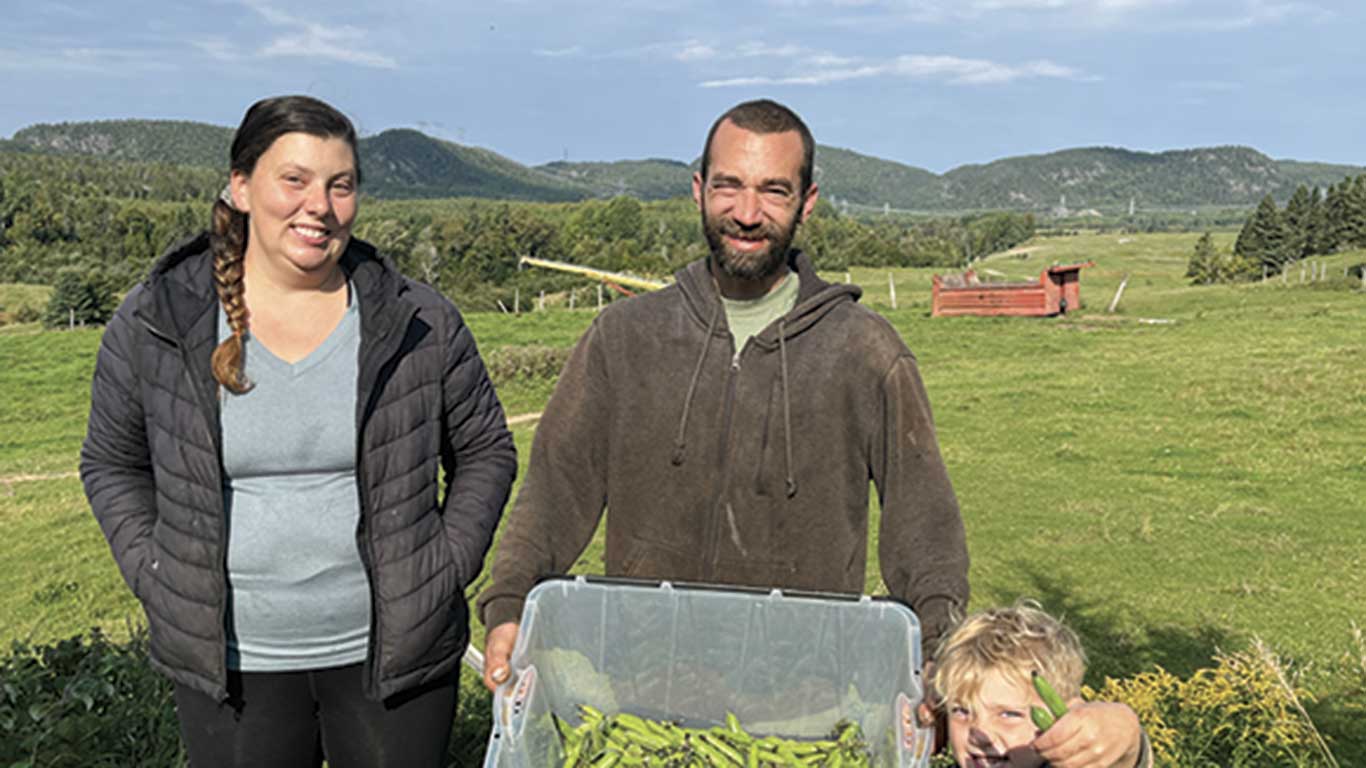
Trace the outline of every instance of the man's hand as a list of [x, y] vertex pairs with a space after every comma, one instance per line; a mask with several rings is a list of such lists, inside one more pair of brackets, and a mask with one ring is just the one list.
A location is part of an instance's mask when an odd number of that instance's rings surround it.
[[940, 697], [934, 686], [934, 661], [925, 661], [921, 678], [924, 688], [922, 700], [915, 714], [915, 723], [906, 722], [907, 728], [913, 725], [923, 728], [930, 728], [934, 730], [934, 740], [931, 746], [933, 752], [938, 752], [947, 741], [947, 719], [943, 716]]
[[923, 686], [922, 700], [916, 714], [917, 726], [922, 727], [931, 727], [935, 725], [937, 711], [939, 707], [939, 697], [933, 683], [934, 669], [934, 661], [926, 660], [922, 666], [921, 682]]
[[1142, 747], [1142, 731], [1137, 715], [1127, 705], [1108, 702], [1085, 702], [1078, 697], [1069, 701], [1069, 710], [1033, 742], [1033, 748], [1055, 768], [1132, 768], [1137, 765]]
[[495, 627], [487, 632], [486, 639], [483, 678], [483, 683], [490, 691], [494, 691], [498, 686], [509, 679], [510, 669], [510, 656], [516, 641], [519, 627], [518, 622], [506, 622]]

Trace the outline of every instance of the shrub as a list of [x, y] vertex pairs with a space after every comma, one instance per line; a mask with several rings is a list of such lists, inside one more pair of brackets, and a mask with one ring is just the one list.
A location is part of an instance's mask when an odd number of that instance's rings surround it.
[[1086, 688], [1085, 698], [1124, 702], [1135, 710], [1152, 740], [1157, 766], [1240, 768], [1255, 766], [1336, 766], [1334, 759], [1301, 704], [1301, 700], [1313, 701], [1309, 693], [1293, 683], [1279, 659], [1258, 641], [1250, 651], [1216, 655], [1214, 668], [1200, 669], [1184, 681], [1160, 668], [1121, 680], [1108, 679], [1099, 691]]
[[48, 302], [44, 320], [46, 326], [55, 328], [68, 326], [73, 321], [77, 324], [103, 324], [111, 318], [117, 306], [117, 292], [113, 283], [105, 274], [97, 270], [83, 271], [67, 269], [60, 273]]
[[13, 316], [15, 323], [31, 323], [39, 321], [43, 316], [43, 311], [37, 306], [30, 304], [24, 304], [15, 309]]
[[[171, 683], [148, 665], [145, 629], [137, 628], [126, 643], [114, 643], [97, 628], [89, 633], [39, 646], [15, 642], [8, 656], [0, 656], [0, 766], [11, 768], [71, 768], [90, 766], [157, 768], [182, 768], [186, 763], [180, 743]], [[491, 696], [474, 673], [462, 668], [457, 712], [448, 749], [448, 764], [458, 766], [481, 764], [491, 728]]]
[[0, 765], [51, 768], [70, 766], [173, 766], [183, 764], [170, 683], [152, 671], [147, 663], [145, 634], [138, 632], [125, 644], [114, 644], [97, 628], [87, 636], [78, 636], [40, 647], [16, 642], [10, 655], [0, 660]]
[[498, 348], [484, 356], [491, 380], [496, 384], [517, 380], [554, 379], [558, 376], [569, 356], [571, 349], [530, 345]]

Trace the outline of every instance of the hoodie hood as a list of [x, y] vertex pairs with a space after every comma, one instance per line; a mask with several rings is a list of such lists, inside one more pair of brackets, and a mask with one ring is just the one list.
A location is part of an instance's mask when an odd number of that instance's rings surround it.
[[[753, 338], [752, 342], [765, 351], [778, 350], [784, 429], [785, 489], [788, 499], [797, 496], [798, 484], [794, 475], [789, 375], [786, 342], [804, 332], [841, 303], [857, 301], [862, 289], [852, 285], [828, 283], [817, 276], [809, 258], [796, 249], [789, 252], [788, 267], [799, 276], [799, 291], [796, 303], [792, 310]], [[721, 322], [724, 315], [716, 283], [709, 269], [710, 258], [691, 263], [675, 275], [691, 318], [707, 329], [685, 395], [676, 432], [672, 460], [674, 467], [685, 463], [687, 425], [697, 386], [712, 340], [716, 337], [726, 337], [730, 332]]]
[[[831, 310], [845, 301], [858, 301], [862, 292], [859, 286], [827, 283], [817, 275], [809, 257], [798, 249], [789, 252], [788, 267], [800, 277], [799, 292], [796, 304], [780, 323], [766, 329], [752, 339], [756, 344], [770, 350], [777, 348], [780, 331], [787, 340], [805, 331]], [[702, 327], [711, 329], [711, 335], [725, 336], [729, 330], [722, 324], [713, 320], [721, 305], [719, 292], [709, 269], [710, 258], [693, 261], [675, 274], [676, 283], [684, 295], [684, 303], [693, 319]]]

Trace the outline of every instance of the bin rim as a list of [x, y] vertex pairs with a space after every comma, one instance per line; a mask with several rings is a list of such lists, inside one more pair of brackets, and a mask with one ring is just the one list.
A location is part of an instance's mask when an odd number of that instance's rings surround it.
[[528, 602], [532, 594], [566, 583], [584, 583], [611, 587], [616, 586], [651, 588], [664, 588], [680, 591], [733, 593], [760, 596], [773, 596], [830, 602], [862, 603], [866, 602], [892, 604], [905, 610], [919, 623], [918, 616], [907, 602], [891, 595], [871, 595], [856, 593], [775, 587], [763, 587], [748, 585], [732, 585], [713, 582], [701, 582], [662, 580], [580, 574], [576, 575], [552, 575], [541, 578], [528, 593]]

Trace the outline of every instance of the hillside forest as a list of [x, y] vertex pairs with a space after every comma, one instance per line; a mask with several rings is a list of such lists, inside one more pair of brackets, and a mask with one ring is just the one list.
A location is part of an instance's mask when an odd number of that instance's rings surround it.
[[[390, 255], [404, 272], [437, 287], [468, 309], [491, 311], [512, 306], [517, 297], [582, 285], [581, 279], [543, 270], [519, 269], [520, 256], [553, 259], [601, 269], [664, 277], [705, 252], [699, 217], [691, 198], [644, 202], [619, 196], [571, 203], [508, 202], [468, 198], [402, 201], [365, 198], [354, 232]], [[139, 281], [166, 246], [207, 226], [211, 204], [223, 185], [223, 174], [208, 168], [0, 151], [0, 282], [94, 285], [102, 293], [121, 293]], [[819, 269], [844, 270], [851, 266], [959, 266], [975, 256], [1010, 248], [1035, 234], [1032, 214], [997, 212], [954, 217], [852, 217], [823, 202], [799, 233], [797, 245], [812, 252]], [[107, 306], [84, 319], [99, 322]]]

